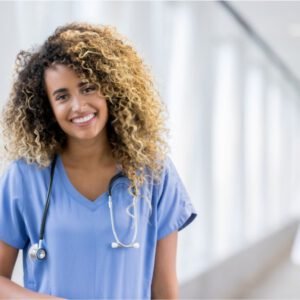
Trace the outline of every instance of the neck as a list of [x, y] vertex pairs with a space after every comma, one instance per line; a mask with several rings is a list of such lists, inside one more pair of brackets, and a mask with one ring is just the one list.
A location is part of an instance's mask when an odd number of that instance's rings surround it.
[[70, 167], [75, 168], [92, 169], [101, 166], [107, 166], [115, 163], [112, 153], [110, 144], [106, 135], [104, 138], [97, 140], [86, 140], [84, 141], [80, 140], [76, 140], [68, 139], [66, 147], [61, 154], [62, 159], [65, 164]]

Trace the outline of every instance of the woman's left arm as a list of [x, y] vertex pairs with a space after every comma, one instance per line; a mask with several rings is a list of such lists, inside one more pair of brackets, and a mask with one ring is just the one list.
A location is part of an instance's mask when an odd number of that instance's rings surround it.
[[175, 231], [158, 241], [157, 244], [155, 262], [154, 271], [151, 289], [151, 299], [178, 299], [178, 284], [176, 270], [177, 237], [179, 232]]

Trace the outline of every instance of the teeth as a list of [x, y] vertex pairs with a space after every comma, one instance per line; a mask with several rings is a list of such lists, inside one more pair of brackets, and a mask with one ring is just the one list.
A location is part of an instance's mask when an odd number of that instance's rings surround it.
[[90, 114], [86, 116], [81, 118], [76, 118], [72, 120], [72, 122], [77, 123], [82, 123], [86, 122], [90, 120], [94, 117], [94, 114]]

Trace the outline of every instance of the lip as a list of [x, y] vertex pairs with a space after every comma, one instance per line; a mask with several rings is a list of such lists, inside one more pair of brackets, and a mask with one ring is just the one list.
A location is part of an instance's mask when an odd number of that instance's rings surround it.
[[[96, 113], [88, 113], [86, 114], [74, 117], [71, 120], [72, 124], [79, 127], [83, 127], [88, 125], [94, 121], [96, 117]], [[95, 115], [89, 120], [85, 122], [79, 123], [72, 122], [72, 120], [76, 118], [80, 118], [84, 117], [88, 115], [90, 115], [91, 114]]]

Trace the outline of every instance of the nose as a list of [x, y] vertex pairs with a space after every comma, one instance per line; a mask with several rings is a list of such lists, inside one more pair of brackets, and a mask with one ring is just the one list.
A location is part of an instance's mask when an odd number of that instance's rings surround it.
[[86, 105], [86, 101], [83, 99], [85, 98], [80, 96], [82, 95], [74, 95], [72, 98], [71, 105], [72, 111], [76, 112], [79, 111], [79, 112], [83, 110]]

